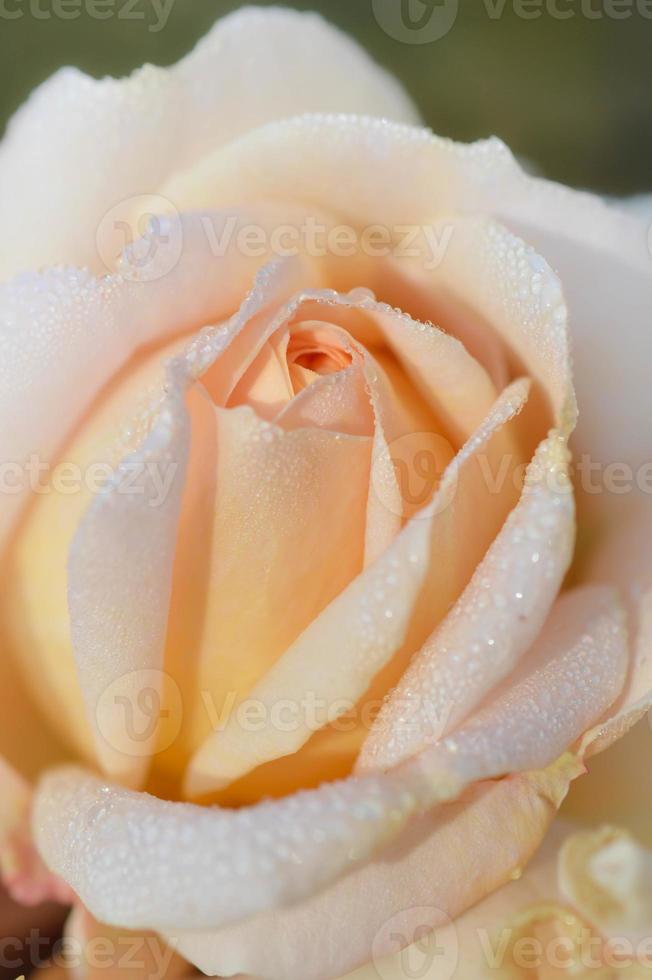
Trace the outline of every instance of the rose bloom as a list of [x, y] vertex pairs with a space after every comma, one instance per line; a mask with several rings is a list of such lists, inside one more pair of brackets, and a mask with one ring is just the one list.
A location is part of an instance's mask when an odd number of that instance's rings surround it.
[[68, 931], [86, 976], [106, 976], [87, 952], [97, 936], [109, 943], [118, 972], [121, 936], [141, 936], [141, 975], [243, 975], [270, 980], [330, 980], [375, 959], [385, 977], [404, 975], [385, 955], [453, 922], [464, 957], [476, 955], [469, 935], [517, 915], [519, 936], [569, 928], [569, 909], [598, 932], [603, 954], [612, 934], [639, 936], [650, 907], [650, 854], [622, 830], [595, 830], [589, 841], [564, 824], [521, 878], [574, 779], [646, 712], [652, 687], [649, 463], [652, 278], [645, 223], [596, 199], [526, 176], [498, 139], [461, 147], [424, 130], [407, 95], [351, 42], [315, 16], [253, 7], [223, 19], [189, 56], [168, 71], [147, 66], [125, 81], [96, 81], [67, 68], [40, 87], [12, 121], [0, 150], [2, 388], [2, 666], [0, 848], [5, 885], [15, 902], [72, 904]]

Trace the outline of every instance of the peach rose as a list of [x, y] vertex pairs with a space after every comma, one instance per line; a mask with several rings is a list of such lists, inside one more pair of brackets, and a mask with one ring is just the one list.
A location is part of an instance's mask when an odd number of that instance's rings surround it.
[[[6, 884], [19, 901], [75, 901], [73, 928], [152, 931], [210, 976], [245, 974], [268, 980], [329, 980], [393, 948], [387, 921], [428, 905], [427, 929], [456, 917], [523, 868], [588, 757], [628, 730], [650, 704], [650, 522], [645, 456], [651, 404], [647, 362], [652, 283], [645, 224], [592, 198], [525, 176], [499, 140], [460, 147], [422, 129], [407, 96], [348, 40], [314, 16], [252, 7], [222, 20], [194, 52], [169, 71], [146, 67], [126, 81], [97, 81], [65, 69], [39, 89], [13, 120], [0, 150], [2, 371], [3, 703], [0, 715], [2, 865]], [[574, 559], [576, 496], [582, 545]], [[571, 322], [579, 421], [571, 372]]]

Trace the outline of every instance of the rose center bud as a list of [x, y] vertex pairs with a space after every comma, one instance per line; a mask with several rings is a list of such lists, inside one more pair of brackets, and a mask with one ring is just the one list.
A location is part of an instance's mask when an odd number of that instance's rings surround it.
[[344, 370], [351, 365], [353, 359], [351, 351], [337, 343], [337, 339], [318, 323], [304, 323], [299, 325], [292, 331], [287, 348], [287, 361], [294, 392], [296, 394], [315, 381], [317, 376], [334, 374]]

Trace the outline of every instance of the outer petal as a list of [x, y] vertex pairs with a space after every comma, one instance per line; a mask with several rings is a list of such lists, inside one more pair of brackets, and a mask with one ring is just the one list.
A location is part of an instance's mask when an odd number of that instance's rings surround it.
[[591, 743], [591, 752], [599, 751], [630, 729], [652, 705], [652, 559], [650, 552], [652, 541], [652, 506], [643, 494], [636, 498], [627, 500], [627, 507], [597, 538], [589, 558], [580, 570], [580, 575], [583, 580], [617, 584], [622, 590], [626, 600], [630, 620], [632, 659], [627, 685], [613, 715], [606, 724], [599, 729], [587, 734], [587, 745]]
[[[524, 175], [505, 146], [496, 138], [465, 147], [436, 138], [426, 131], [375, 120], [311, 117], [260, 130], [237, 142], [169, 185], [168, 192], [177, 205], [189, 201], [199, 206], [246, 196], [272, 194], [318, 205], [327, 186], [329, 207], [363, 226], [379, 223], [389, 226], [422, 225], [431, 218], [452, 211], [495, 215], [510, 225], [548, 259], [564, 283], [575, 340], [578, 399], [583, 411], [575, 442], [578, 452], [590, 452], [595, 461], [641, 464], [649, 449], [640, 427], [631, 425], [632, 411], [642, 420], [652, 416], [652, 396], [647, 373], [652, 335], [646, 325], [652, 303], [652, 274], [645, 221], [610, 208], [597, 198]], [[532, 288], [541, 287], [532, 269]]]
[[[228, 318], [237, 310], [262, 259], [245, 258], [237, 249], [237, 236], [221, 257], [215, 257], [200, 216], [171, 221], [167, 227], [170, 252], [164, 247], [156, 248], [145, 279], [138, 282], [134, 276], [143, 274], [132, 251], [126, 255], [121, 274], [97, 279], [84, 270], [59, 268], [20, 277], [0, 287], [0, 438], [3, 448], [3, 462], [23, 468], [32, 460], [48, 465], [96, 395], [138, 349]], [[23, 503], [29, 488], [22, 469], [11, 481], [0, 517], [0, 538], [2, 542]], [[279, 221], [279, 212], [265, 208], [252, 212], [230, 212], [214, 216], [214, 233], [233, 225], [233, 231], [252, 220], [264, 225]]]
[[[558, 848], [573, 828], [556, 819], [523, 875], [515, 873], [512, 881], [508, 881], [450, 924], [446, 921], [426, 938], [422, 935], [426, 931], [429, 900], [424, 895], [424, 907], [415, 909], [412, 918], [391, 925], [396, 953], [383, 958], [375, 951], [373, 964], [357, 970], [343, 980], [406, 980], [416, 972], [428, 977], [437, 975], [429, 970], [430, 964], [449, 980], [486, 980], [497, 976], [504, 980], [515, 980], [523, 974], [511, 972], [513, 946], [515, 941], [526, 938], [536, 932], [533, 922], [531, 931], [525, 924], [531, 911], [546, 909], [553, 915], [568, 918], [572, 911], [562, 906], [556, 877]], [[407, 940], [419, 940], [414, 947], [400, 949], [399, 943]], [[391, 931], [383, 927], [380, 934]]]
[[[314, 14], [304, 15], [288, 10], [247, 8], [219, 21], [193, 52], [169, 70], [146, 65], [127, 80], [95, 80], [73, 69], [63, 69], [41, 87], [13, 119], [0, 152], [0, 210], [3, 215], [3, 242], [8, 247], [0, 259], [0, 279], [37, 265], [65, 262], [101, 268], [96, 249], [96, 232], [105, 212], [135, 195], [155, 194], [167, 177], [192, 165], [198, 158], [257, 125], [307, 111], [360, 112], [412, 122], [417, 115], [397, 83], [377, 67], [356, 44]], [[83, 178], [70, 182], [70, 166]], [[129, 218], [128, 208], [115, 217]]]
[[[586, 620], [586, 596], [575, 597], [584, 609], [584, 618], [565, 623], [542, 662], [516, 680], [514, 688], [459, 733], [458, 752], [450, 739], [386, 774], [348, 780], [236, 811], [169, 803], [106, 785], [77, 769], [60, 770], [44, 778], [37, 796], [33, 825], [39, 849], [50, 867], [65, 878], [94, 913], [104, 920], [137, 928], [213, 928], [308, 897], [373, 856], [418, 814], [457, 798], [470, 783], [533, 766], [546, 766], [613, 702], [626, 644], [616, 608], [609, 606], [601, 589], [587, 599], [594, 615]], [[544, 739], [535, 717], [547, 720], [551, 730]], [[551, 675], [554, 679], [554, 705], [546, 701]], [[172, 861], [175, 886], [173, 893], [167, 888]], [[519, 736], [514, 737], [512, 716], [519, 718]]]
[[[443, 916], [453, 919], [484, 895], [499, 887], [523, 866], [537, 848], [572, 779], [580, 771], [569, 756], [545, 772], [513, 776], [498, 782], [476, 786], [465, 800], [413, 819], [403, 835], [380, 853], [378, 859], [353, 872], [305, 902], [291, 908], [260, 914], [248, 921], [213, 933], [173, 933], [179, 951], [210, 975], [234, 976], [242, 972], [267, 980], [328, 980], [368, 961], [372, 955], [381, 961], [395, 947], [397, 933], [402, 939], [401, 946], [410, 942], [416, 928], [432, 928]], [[509, 825], [509, 836], [502, 830]]]
[[[464, 781], [470, 781], [477, 766], [485, 773], [487, 765], [501, 768], [500, 757], [509, 754], [513, 768], [521, 769], [517, 755], [525, 750], [529, 761], [543, 766], [546, 761], [537, 759], [535, 746], [537, 742], [545, 756], [559, 753], [611, 707], [622, 690], [628, 667], [628, 645], [624, 611], [612, 589], [598, 587], [586, 587], [563, 594], [555, 604], [543, 630], [522, 664], [510, 675], [503, 688], [466, 722], [458, 727], [450, 723], [453, 733], [442, 739], [428, 752], [428, 766], [436, 769], [438, 758], [442, 771], [459, 773]], [[575, 737], [569, 737], [567, 698], [572, 690]]]

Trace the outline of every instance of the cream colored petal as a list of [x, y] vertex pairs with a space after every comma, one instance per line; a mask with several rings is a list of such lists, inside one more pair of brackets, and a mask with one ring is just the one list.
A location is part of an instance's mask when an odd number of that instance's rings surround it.
[[570, 910], [561, 906], [556, 879], [556, 861], [558, 849], [570, 829], [556, 819], [523, 874], [514, 873], [513, 880], [509, 880], [451, 923], [445, 922], [431, 932], [427, 928], [428, 904], [414, 909], [411, 922], [406, 916], [404, 930], [398, 929], [386, 945], [397, 951], [385, 957], [374, 955], [372, 962], [340, 980], [405, 980], [417, 973], [430, 980], [439, 980], [439, 974], [447, 980], [515, 980], [530, 976], [543, 980], [539, 972], [513, 972], [515, 947], [518, 962], [520, 940], [525, 963], [528, 951], [532, 957], [532, 946], [525, 945], [528, 939], [537, 939], [536, 919], [561, 920], [571, 914]]
[[[94, 759], [88, 721], [98, 736], [100, 727], [114, 744], [118, 724], [127, 737], [134, 697], [146, 699], [134, 707], [148, 728], [161, 679], [140, 673], [142, 688], [132, 689], [127, 677], [124, 690], [113, 690], [110, 683], [139, 669], [156, 670], [162, 666], [149, 659], [161, 636], [133, 637], [142, 616], [122, 620], [125, 633], [107, 633], [103, 606], [87, 607], [79, 653], [83, 664], [93, 647], [103, 666], [99, 672], [86, 671], [90, 717], [86, 718], [79, 691], [79, 681], [71, 650], [70, 619], [66, 606], [66, 556], [74, 534], [108, 464], [113, 470], [124, 456], [137, 451], [152, 426], [161, 397], [161, 359], [175, 350], [170, 348], [131, 361], [130, 367], [105, 394], [92, 418], [79, 423], [64, 463], [72, 465], [77, 487], [60, 489], [52, 465], [41, 478], [47, 492], [34, 494], [26, 526], [4, 563], [7, 580], [3, 584], [2, 639], [10, 657], [2, 660], [3, 669], [16, 673], [16, 664], [23, 668], [24, 685], [64, 739], [86, 758]], [[46, 315], [45, 290], [35, 307], [43, 310], [42, 329], [44, 344], [22, 361], [12, 349], [17, 369], [11, 380], [17, 404], [28, 395], [32, 408], [8, 426], [17, 457], [43, 452], [46, 463], [73, 418], [115, 364], [113, 341], [119, 358], [127, 357], [133, 337], [134, 346], [176, 330], [202, 326], [215, 313], [219, 320], [239, 306], [255, 264], [239, 256], [236, 249], [218, 261], [212, 256], [201, 225], [190, 219], [182, 225], [187, 250], [170, 276], [144, 284], [114, 278], [107, 295], [102, 291], [109, 280], [94, 281], [97, 303], [85, 308], [82, 295], [62, 291], [54, 330]], [[157, 459], [157, 449], [148, 444], [148, 458], [132, 457], [121, 467], [115, 511], [143, 503], [143, 476], [155, 478], [154, 497], [160, 497], [162, 507], [151, 508], [148, 515], [154, 522], [170, 504], [182, 460]], [[30, 738], [16, 737], [21, 729], [9, 723], [2, 745], [12, 762], [33, 773], [46, 761], [62, 762], [66, 757], [51, 735], [39, 735], [33, 752]], [[294, 262], [261, 274], [252, 304], [283, 303], [304, 277]], [[192, 348], [193, 364], [223, 348], [242, 325], [238, 319], [211, 344], [203, 334]], [[29, 732], [43, 732], [23, 704], [19, 678], [12, 682], [14, 705]], [[57, 359], [58, 344], [63, 347], [67, 311], [73, 324], [79, 312], [78, 342], [72, 342], [68, 358]], [[116, 536], [108, 532], [113, 554], [125, 556], [130, 547], [137, 548], [138, 535]], [[84, 372], [87, 360], [94, 367], [93, 385], [69, 384], [68, 373]], [[96, 499], [96, 508], [111, 525], [114, 506], [101, 492]], [[146, 738], [126, 767], [143, 770], [147, 754]], [[145, 575], [139, 589], [124, 597], [137, 604], [152, 584]], [[98, 653], [103, 629], [109, 655]], [[99, 558], [98, 578], [109, 571], [109, 565]], [[107, 726], [95, 716], [99, 697]], [[120, 567], [113, 594], [117, 597], [123, 572]], [[133, 661], [124, 654], [129, 641], [134, 649]], [[100, 737], [106, 759], [114, 752]], [[98, 324], [98, 346], [93, 346], [94, 326]], [[21, 316], [29, 312], [26, 291]], [[98, 539], [100, 523], [91, 524]], [[220, 290], [220, 273], [228, 283]], [[12, 330], [24, 322], [16, 317]], [[93, 467], [99, 462], [100, 477]]]
[[503, 761], [508, 755], [514, 769], [523, 769], [518, 756], [523, 752], [530, 766], [544, 766], [549, 758], [559, 755], [570, 745], [613, 704], [622, 689], [628, 666], [628, 642], [624, 611], [612, 589], [599, 587], [585, 587], [565, 594], [559, 598], [535, 644], [501, 689], [463, 724], [447, 726], [452, 733], [439, 740], [421, 756], [429, 770], [460, 776], [464, 782], [472, 782], [476, 769], [487, 775], [494, 766], [497, 772], [503, 770]]
[[[431, 749], [387, 774], [352, 779], [253, 807], [232, 811], [169, 803], [107, 785], [78, 770], [63, 770], [48, 775], [39, 787], [33, 825], [39, 849], [50, 868], [65, 877], [99, 918], [134, 928], [207, 929], [305, 898], [371, 857], [394, 838], [415, 814], [460, 797], [469, 773], [451, 766], [442, 769], [440, 753]], [[474, 781], [550, 762], [561, 744], [575, 740], [587, 723], [587, 701], [575, 696], [571, 686], [559, 691], [561, 712], [555, 715], [555, 737], [543, 742], [533, 729], [524, 741], [506, 738], [501, 713], [487, 719], [483, 734], [486, 746], [500, 739], [501, 755], [478, 753]], [[536, 711], [540, 690], [523, 685], [519, 709], [525, 718]], [[169, 856], [176, 856], [174, 894], [164, 887], [170, 876]]]
[[[502, 304], [502, 316], [526, 310], [519, 332], [512, 328], [509, 340], [518, 354], [526, 355], [538, 347], [538, 361], [555, 369], [545, 379], [556, 409], [565, 412], [564, 423], [572, 421], [574, 406], [568, 390], [568, 352], [565, 337], [565, 311], [558, 281], [541, 258], [481, 219], [458, 220], [454, 213], [513, 216], [529, 207], [543, 228], [559, 226], [564, 214], [559, 202], [567, 205], [566, 234], [587, 250], [594, 234], [610, 235], [610, 252], [619, 244], [642, 273], [645, 259], [641, 229], [634, 219], [619, 215], [581, 195], [563, 192], [524, 176], [504, 145], [495, 139], [463, 147], [435, 137], [427, 131], [372, 119], [310, 116], [259, 129], [228, 146], [170, 184], [168, 190], [178, 206], [203, 206], [253, 196], [299, 201], [307, 207], [329, 207], [361, 230], [375, 224], [388, 229], [397, 243], [396, 257], [404, 254], [405, 229], [417, 234], [417, 258], [396, 258], [401, 268], [415, 267], [432, 282], [451, 286], [468, 307], [491, 319]], [[507, 267], [509, 274], [492, 282], [492, 267]], [[483, 297], [474, 296], [476, 274]], [[566, 276], [572, 283], [574, 270], [569, 268]], [[552, 264], [559, 269], [553, 252]], [[401, 179], [409, 171], [410, 181]], [[585, 292], [595, 291], [588, 283]]]
[[[190, 420], [185, 402], [186, 392], [193, 382], [232, 342], [256, 311], [284, 293], [289, 280], [300, 271], [294, 262], [263, 268], [239, 311], [223, 326], [199, 334], [167, 367], [165, 393], [150, 430], [138, 448], [119, 463], [104, 489], [96, 495], [72, 542], [68, 569], [70, 617], [73, 647], [89, 722], [94, 734], [98, 756], [106, 773], [129, 784], [141, 785], [158, 738], [158, 726], [152, 724], [164, 694], [164, 649], [181, 499], [190, 442]], [[151, 716], [144, 730], [133, 725], [133, 709], [143, 706], [142, 711]]]
[[[168, 756], [157, 760], [157, 769], [179, 772], [220, 721], [233, 713], [245, 728], [258, 729], [257, 708], [245, 715], [249, 691], [284, 651], [361, 570], [364, 552], [364, 526], [371, 460], [371, 438], [362, 436], [348, 436], [318, 428], [287, 431], [261, 421], [250, 408], [217, 409], [204, 397], [192, 406], [194, 444], [176, 560], [165, 668], [175, 678], [184, 700], [184, 729]], [[288, 716], [280, 711], [279, 724]]]
[[652, 560], [650, 556], [650, 542], [652, 538], [652, 512], [649, 501], [641, 493], [612, 509], [618, 511], [597, 535], [586, 561], [580, 566], [579, 577], [583, 580], [617, 584], [622, 590], [627, 603], [630, 623], [632, 658], [627, 684], [613, 714], [599, 728], [588, 733], [585, 741], [590, 754], [601, 751], [628, 731], [652, 707]]
[[597, 807], [603, 820], [629, 826], [648, 847], [652, 847], [652, 826], [648, 817], [652, 807], [652, 774], [640, 761], [649, 756], [652, 739], [649, 711], [652, 701], [652, 569], [649, 544], [652, 527], [649, 501], [644, 496], [637, 501], [625, 496], [616, 508], [617, 515], [600, 529], [586, 559], [579, 567], [579, 578], [583, 580], [618, 584], [626, 602], [632, 655], [630, 671], [623, 693], [606, 719], [585, 735], [584, 746], [589, 757], [589, 776], [577, 783], [569, 797], [568, 812], [572, 818], [585, 823], [593, 823]]
[[52, 465], [57, 452], [105, 384], [127, 363], [138, 349], [228, 318], [238, 309], [262, 260], [244, 256], [237, 248], [237, 229], [250, 221], [275, 223], [279, 213], [259, 208], [255, 213], [235, 212], [210, 216], [215, 234], [233, 225], [233, 236], [223, 255], [215, 255], [199, 215], [169, 222], [168, 232], [171, 254], [162, 246], [156, 251], [146, 278], [138, 282], [134, 277], [141, 272], [127, 256], [120, 274], [96, 279], [83, 269], [59, 268], [22, 276], [0, 287], [0, 437], [3, 448], [3, 462], [17, 471], [6, 475], [7, 491], [0, 521], [3, 542], [30, 491], [30, 465]]
[[[367, 861], [397, 837], [415, 816], [458, 798], [465, 785], [455, 774], [442, 779], [425, 754], [390, 773], [326, 784], [317, 789], [235, 810], [164, 801], [102, 782], [96, 777], [74, 767], [53, 771], [42, 779], [36, 796], [32, 825], [38, 849], [49, 868], [71, 885], [97, 919], [127, 928], [163, 931], [215, 929], [268, 909], [290, 905], [315, 893]], [[573, 757], [552, 772], [551, 785], [559, 787], [559, 772], [576, 775], [580, 769]], [[565, 725], [571, 734], [577, 720], [571, 707]], [[495, 775], [497, 767], [488, 762], [486, 775]], [[523, 763], [528, 754], [516, 751], [515, 759]], [[174, 877], [175, 889], [168, 889], [171, 872]], [[506, 773], [514, 768], [507, 758]], [[447, 874], [454, 870], [443, 862]]]
[[190, 441], [189, 419], [185, 405], [185, 384], [171, 373], [168, 379], [169, 389], [152, 430], [137, 451], [124, 458], [91, 504], [72, 540], [68, 568], [68, 595], [73, 649], [86, 709], [101, 766], [112, 778], [139, 785], [146, 773], [158, 730], [155, 724], [150, 731], [132, 728], [130, 713], [144, 696], [152, 699], [154, 711], [163, 694], [163, 658], [178, 522]]
[[[373, 63], [353, 41], [314, 14], [251, 7], [221, 19], [191, 53], [170, 70], [147, 65], [125, 80], [95, 80], [72, 68], [64, 68], [42, 85], [13, 119], [0, 149], [0, 205], [5, 231], [0, 266], [0, 279], [45, 264], [67, 262], [102, 270], [106, 255], [101, 238], [102, 231], [114, 232], [114, 220], [129, 220], [148, 195], [147, 211], [162, 203], [155, 196], [166, 178], [193, 165], [197, 159], [257, 125], [306, 111], [357, 112], [414, 122], [417, 113], [396, 82]], [[71, 166], [81, 179], [69, 181]]]
[[[392, 545], [319, 615], [250, 692], [249, 699], [264, 706], [266, 723], [256, 732], [243, 729], [236, 716], [209, 737], [192, 760], [186, 780], [187, 794], [194, 796], [221, 787], [268, 760], [295, 752], [308, 740], [313, 730], [308, 706], [314, 699], [321, 710], [321, 720], [327, 711], [332, 719], [358, 701], [375, 677], [401, 647], [407, 635], [416, 605], [431, 562], [451, 575], [450, 565], [458, 551], [456, 530], [464, 507], [457, 500], [464, 497], [456, 485], [464, 480], [463, 470], [475, 467], [475, 457], [501, 428], [522, 409], [527, 397], [527, 384], [517, 382], [499, 399], [485, 423], [449, 469], [431, 503], [405, 526]], [[295, 724], [284, 729], [273, 723], [275, 705], [279, 700], [295, 706]], [[438, 548], [448, 546], [452, 549], [447, 560], [438, 554]]]
[[35, 706], [28, 687], [23, 680], [10, 653], [6, 632], [2, 629], [2, 649], [0, 653], [0, 757], [21, 774], [30, 779], [43, 770], [47, 765], [62, 764], [70, 758], [56, 734]]
[[[410, 943], [417, 929], [420, 935], [443, 915], [454, 920], [466, 909], [516, 875], [537, 848], [579, 767], [568, 757], [543, 773], [520, 775], [474, 787], [466, 800], [414, 818], [400, 837], [380, 852], [377, 858], [296, 906], [260, 914], [239, 924], [213, 932], [175, 932], [180, 952], [208, 973], [227, 976], [244, 973], [267, 980], [329, 980], [373, 959], [376, 965], [360, 971], [365, 980], [394, 980], [393, 972], [382, 973], [389, 952]], [[432, 980], [440, 980], [436, 971], [441, 960], [432, 958]], [[425, 961], [418, 959], [410, 963], [419, 971]], [[470, 974], [463, 980], [479, 980], [478, 976]], [[395, 980], [406, 980], [399, 971]]]
[[360, 769], [385, 768], [417, 752], [422, 747], [452, 730], [474, 709], [493, 687], [510, 673], [538, 635], [570, 563], [574, 541], [574, 515], [573, 496], [567, 476], [567, 452], [563, 438], [554, 435], [541, 445], [529, 469], [523, 494], [453, 610], [419, 652], [385, 704], [361, 752]]
[[[369, 296], [355, 301], [355, 308], [363, 312], [370, 322], [367, 328], [386, 343], [433, 412], [446, 433], [458, 444], [463, 444], [481, 424], [496, 399], [498, 391], [485, 370], [467, 351], [461, 342], [431, 323], [423, 323]], [[409, 312], [411, 297], [407, 296], [405, 306]]]

